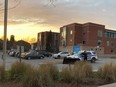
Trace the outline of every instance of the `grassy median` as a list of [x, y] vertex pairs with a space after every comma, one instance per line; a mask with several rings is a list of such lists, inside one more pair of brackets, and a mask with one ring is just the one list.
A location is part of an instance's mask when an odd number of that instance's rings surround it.
[[106, 64], [104, 66], [100, 67], [98, 71], [96, 72], [92, 72], [92, 68], [90, 63], [88, 62], [76, 62], [72, 68], [69, 64], [69, 67], [63, 68], [61, 72], [60, 73], [57, 67], [56, 67], [54, 63], [41, 64], [38, 68], [35, 68], [30, 65], [23, 62], [22, 63], [18, 62], [15, 62], [8, 71], [5, 71], [2, 65], [0, 67], [0, 87], [34, 87], [97, 87], [97, 86], [105, 84], [110, 83], [116, 82], [116, 65], [112, 65], [112, 63]]

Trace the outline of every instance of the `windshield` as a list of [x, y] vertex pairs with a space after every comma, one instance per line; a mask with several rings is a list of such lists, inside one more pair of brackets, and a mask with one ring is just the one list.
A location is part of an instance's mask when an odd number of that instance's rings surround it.
[[82, 54], [79, 52], [77, 53], [73, 54], [76, 56]]

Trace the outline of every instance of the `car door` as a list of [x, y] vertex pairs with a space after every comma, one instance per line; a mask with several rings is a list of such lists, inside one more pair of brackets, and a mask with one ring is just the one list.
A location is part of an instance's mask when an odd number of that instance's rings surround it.
[[63, 52], [63, 57], [65, 57], [69, 55], [69, 53], [67, 52]]
[[91, 52], [87, 52], [87, 60], [91, 60]]
[[36, 59], [40, 59], [40, 57], [44, 54], [41, 54], [37, 52], [36, 52], [35, 56], [36, 54]]
[[84, 59], [84, 55], [82, 54], [85, 52], [80, 53], [80, 57], [83, 61]]
[[37, 52], [34, 52], [32, 56], [33, 59], [36, 59], [38, 57]]

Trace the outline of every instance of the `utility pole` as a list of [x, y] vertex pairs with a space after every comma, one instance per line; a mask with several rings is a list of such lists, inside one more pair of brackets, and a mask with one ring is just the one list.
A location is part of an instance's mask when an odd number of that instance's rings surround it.
[[5, 2], [4, 7], [4, 35], [3, 48], [3, 56], [2, 54], [3, 61], [3, 65], [5, 69], [5, 63], [6, 61], [5, 60], [7, 48], [7, 22], [8, 10], [8, 0], [5, 0], [4, 4]]

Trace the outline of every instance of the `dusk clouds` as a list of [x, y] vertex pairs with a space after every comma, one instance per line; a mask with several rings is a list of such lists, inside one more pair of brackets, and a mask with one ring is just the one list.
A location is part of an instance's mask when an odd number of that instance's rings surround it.
[[[45, 26], [46, 27], [45, 29], [46, 31], [48, 26], [48, 30], [51, 28], [53, 28], [53, 31], [59, 31], [59, 28], [64, 25], [67, 24], [77, 22], [77, 23], [81, 23], [92, 22], [101, 24], [106, 25], [106, 28], [116, 29], [116, 24], [115, 26], [116, 20], [116, 9], [115, 11], [116, 5], [116, 0], [53, 0], [53, 2], [50, 2], [50, 0], [21, 0], [20, 4], [14, 9], [10, 10], [9, 11], [9, 24], [14, 25], [26, 24], [31, 23], [32, 25], [30, 26], [36, 26], [39, 32], [41, 29], [43, 25], [43, 30]], [[15, 6], [18, 3], [20, 3], [16, 0], [9, 0], [9, 7]], [[0, 14], [0, 23], [2, 23], [2, 19], [3, 15]], [[1, 2], [3, 1], [5, 0], [1, 0]], [[41, 28], [38, 27], [41, 26]]]

